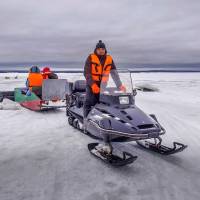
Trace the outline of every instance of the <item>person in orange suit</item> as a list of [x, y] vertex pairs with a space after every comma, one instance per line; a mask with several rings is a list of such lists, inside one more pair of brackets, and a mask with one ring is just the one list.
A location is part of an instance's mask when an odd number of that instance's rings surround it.
[[26, 95], [31, 95], [31, 91], [34, 91], [36, 94], [41, 95], [42, 85], [43, 81], [43, 77], [41, 73], [39, 68], [36, 66], [32, 66], [29, 71], [28, 77], [26, 83], [26, 87], [27, 85], [28, 90]]
[[86, 97], [84, 105], [84, 118], [86, 118], [91, 109], [91, 107], [95, 105], [99, 100], [100, 86], [102, 82], [106, 83], [108, 81], [110, 72], [115, 83], [119, 90], [125, 91], [126, 89], [122, 84], [116, 69], [116, 66], [112, 58], [112, 56], [107, 54], [107, 52], [105, 44], [100, 40], [99, 40], [93, 53], [89, 55], [85, 63], [84, 70], [84, 74], [86, 81]]
[[58, 79], [58, 78], [57, 74], [53, 73], [49, 67], [44, 67], [42, 71], [43, 80], [44, 79]]

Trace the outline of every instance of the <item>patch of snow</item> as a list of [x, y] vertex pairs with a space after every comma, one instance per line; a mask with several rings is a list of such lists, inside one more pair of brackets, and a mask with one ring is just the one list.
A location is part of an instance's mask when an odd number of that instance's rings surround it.
[[[114, 199], [133, 200], [149, 199], [158, 200], [163, 199], [168, 200], [175, 200], [186, 199], [195, 200], [200, 198], [200, 181], [199, 177], [200, 171], [200, 98], [200, 73], [138, 73], [132, 75], [135, 84], [146, 83], [155, 86], [160, 91], [147, 93], [138, 91], [136, 98], [136, 105], [147, 113], [154, 113], [167, 132], [163, 139], [165, 144], [170, 146], [174, 140], [189, 145], [185, 151], [175, 155], [167, 156], [162, 156], [142, 150], [134, 142], [124, 143], [114, 143], [113, 145], [121, 150], [127, 151], [139, 157], [134, 164], [120, 168], [114, 168], [107, 165], [90, 155], [87, 146], [88, 143], [96, 141], [68, 125], [66, 116], [65, 109], [60, 109], [56, 111], [44, 112], [35, 112], [22, 108], [19, 110], [8, 110], [0, 111], [0, 172], [1, 176], [0, 181], [0, 200], [16, 200], [20, 199], [37, 200], [67, 200], [87, 200]], [[26, 75], [19, 74], [17, 80], [4, 80], [5, 75], [0, 74], [0, 90], [10, 90], [18, 86], [23, 87], [26, 79]], [[70, 80], [83, 79], [82, 74], [60, 74], [60, 77]]]
[[22, 107], [18, 104], [20, 103], [17, 103], [6, 98], [4, 98], [2, 102], [0, 104], [0, 110], [20, 110], [21, 108]]
[[136, 85], [136, 89], [146, 92], [157, 92], [160, 90], [158, 88], [150, 84], [146, 83], [139, 83], [137, 84]]

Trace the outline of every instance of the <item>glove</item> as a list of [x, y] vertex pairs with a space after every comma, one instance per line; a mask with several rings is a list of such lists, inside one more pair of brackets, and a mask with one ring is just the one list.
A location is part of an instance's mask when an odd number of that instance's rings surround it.
[[96, 94], [100, 93], [100, 89], [98, 85], [95, 83], [93, 83], [91, 87], [92, 88], [92, 92], [95, 94]]
[[121, 90], [119, 91], [126, 92], [126, 87], [123, 85], [122, 85], [118, 88]]
[[26, 96], [31, 96], [31, 91], [29, 89], [26, 94]]

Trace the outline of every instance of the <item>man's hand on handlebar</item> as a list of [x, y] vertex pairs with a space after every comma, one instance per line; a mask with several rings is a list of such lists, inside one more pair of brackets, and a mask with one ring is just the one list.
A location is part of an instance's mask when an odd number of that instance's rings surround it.
[[126, 87], [123, 85], [122, 84], [119, 88], [120, 91], [125, 92], [126, 92]]

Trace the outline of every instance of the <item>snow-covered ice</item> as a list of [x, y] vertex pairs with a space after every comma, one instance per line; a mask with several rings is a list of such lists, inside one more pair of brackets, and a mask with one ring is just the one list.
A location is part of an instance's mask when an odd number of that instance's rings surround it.
[[[167, 134], [163, 137], [165, 144], [170, 145], [172, 141], [177, 140], [190, 146], [183, 152], [169, 156], [163, 156], [143, 150], [137, 146], [134, 142], [128, 143], [114, 144], [120, 148], [139, 156], [134, 164], [119, 168], [114, 168], [107, 165], [90, 155], [87, 149], [87, 144], [94, 140], [80, 133], [68, 125], [64, 109], [42, 113], [30, 111], [23, 108], [19, 110], [0, 110], [0, 200], [111, 200], [187, 200], [195, 200], [200, 199], [200, 88], [200, 73], [138, 73], [133, 75], [135, 84], [152, 86], [160, 90], [157, 92], [138, 92], [135, 103], [147, 113], [155, 113], [161, 123], [167, 129]], [[17, 77], [19, 79], [5, 79], [5, 74], [0, 74], [0, 90], [11, 90], [15, 87], [24, 86], [26, 74], [6, 74], [6, 76]], [[73, 80], [77, 77], [77, 74], [60, 74], [61, 77]]]
[[4, 98], [2, 102], [0, 104], [0, 110], [17, 110], [21, 109], [21, 106], [16, 102], [9, 100], [11, 99]]

